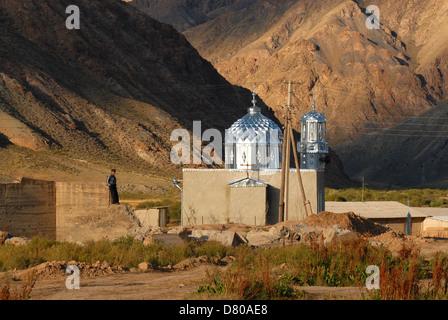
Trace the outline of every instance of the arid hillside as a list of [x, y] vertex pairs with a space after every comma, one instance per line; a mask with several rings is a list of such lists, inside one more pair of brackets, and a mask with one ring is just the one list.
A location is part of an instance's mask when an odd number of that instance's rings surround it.
[[[4, 163], [11, 170], [40, 171], [39, 162], [31, 160], [44, 155], [66, 156], [81, 161], [145, 172], [158, 172], [172, 169], [169, 154], [173, 142], [169, 141], [172, 130], [179, 128], [191, 129], [193, 120], [202, 120], [202, 130], [212, 127], [222, 130], [245, 113], [251, 99], [250, 91], [229, 84], [172, 26], [160, 23], [127, 4], [118, 0], [96, 1], [79, 1], [81, 29], [67, 30], [65, 23], [68, 16], [65, 12], [70, 1], [47, 1], [44, 5], [38, 0], [0, 2], [0, 139], [3, 147], [12, 146], [8, 149], [2, 148]], [[65, 165], [58, 169], [66, 174], [68, 169]], [[52, 172], [57, 176], [57, 167]]]
[[448, 102], [439, 105], [428, 111], [391, 128], [373, 132], [350, 142], [341, 144], [336, 148], [336, 152], [341, 158], [348, 175], [359, 182], [364, 177], [365, 181], [370, 185], [409, 187], [425, 187], [448, 188], [448, 128]]
[[[164, 184], [163, 190], [170, 187], [173, 176], [180, 176], [180, 166], [173, 165], [170, 160], [170, 150], [176, 142], [170, 141], [172, 130], [180, 128], [192, 129], [194, 120], [200, 120], [202, 132], [209, 128], [215, 128], [222, 132], [245, 113], [251, 102], [251, 91], [231, 84], [220, 75], [208, 61], [204, 60], [182, 35], [171, 26], [156, 21], [129, 4], [118, 0], [94, 1], [79, 1], [81, 26], [79, 30], [66, 28], [68, 1], [50, 1], [26, 0], [21, 2], [9, 1], [0, 3], [0, 155], [2, 159], [0, 181], [10, 181], [20, 176], [49, 180], [103, 180], [110, 168], [117, 168], [121, 175], [120, 183]], [[344, 176], [334, 155], [335, 177], [332, 181], [340, 181]], [[279, 123], [270, 109], [258, 98], [262, 112]], [[158, 187], [149, 187], [160, 191]]]
[[[278, 118], [282, 120], [287, 88], [283, 81], [292, 79], [295, 83], [295, 123], [310, 106], [311, 94], [315, 94], [317, 107], [328, 116], [329, 138], [332, 145], [358, 137], [374, 128], [386, 128], [427, 110], [447, 98], [446, 70], [447, 43], [443, 21], [448, 13], [448, 4], [440, 0], [399, 2], [384, 0], [377, 3], [380, 10], [381, 30], [366, 28], [366, 6], [370, 4], [364, 1], [313, 1], [307, 0], [281, 1], [259, 0], [248, 3], [239, 10], [226, 10], [205, 22], [183, 32], [187, 38], [203, 57], [209, 60], [225, 78], [232, 83], [250, 88], [254, 83], [261, 97], [269, 107], [273, 108]], [[158, 11], [149, 6], [144, 11], [158, 18]], [[173, 11], [170, 19], [179, 21], [178, 11]], [[155, 2], [140, 0], [139, 4]], [[178, 5], [184, 2], [179, 0], [174, 2]]]
[[[286, 79], [294, 82], [294, 106], [293, 123], [298, 131], [298, 121], [303, 113], [310, 109], [312, 95], [315, 95], [317, 109], [327, 116], [329, 142], [341, 159], [344, 167], [349, 176], [358, 180], [362, 175], [381, 184], [414, 186], [419, 184], [423, 169], [434, 187], [448, 179], [443, 162], [438, 156], [444, 149], [445, 144], [439, 116], [443, 118], [444, 102], [448, 100], [448, 25], [444, 22], [448, 16], [448, 2], [440, 0], [417, 1], [413, 0], [399, 2], [390, 0], [368, 1], [335, 0], [327, 1], [295, 0], [287, 1], [255, 0], [236, 10], [231, 10], [232, 5], [225, 6], [226, 10], [217, 11], [203, 23], [197, 22], [183, 33], [204, 58], [209, 60], [223, 76], [232, 83], [251, 88], [253, 84], [265, 103], [274, 110], [278, 120], [283, 121], [287, 92]], [[367, 28], [369, 15], [365, 9], [373, 4], [379, 8], [380, 30]], [[420, 130], [423, 126], [437, 134], [436, 139], [432, 140]], [[171, 11], [170, 21], [181, 21], [177, 11]], [[144, 11], [158, 18], [158, 11], [149, 6]], [[139, 0], [137, 6], [155, 2], [150, 0]], [[166, 11], [172, 3], [180, 5], [186, 1], [173, 1], [167, 4]], [[396, 129], [405, 131], [406, 135], [397, 135]], [[423, 120], [416, 127], [409, 124]], [[385, 134], [390, 127], [393, 134]], [[403, 151], [398, 152], [393, 145]]]

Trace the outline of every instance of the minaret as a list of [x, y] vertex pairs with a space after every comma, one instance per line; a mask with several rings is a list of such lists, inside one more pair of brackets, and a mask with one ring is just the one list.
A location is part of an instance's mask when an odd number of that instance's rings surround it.
[[317, 192], [318, 196], [317, 212], [323, 211], [325, 208], [325, 192], [324, 181], [325, 161], [326, 155], [328, 152], [328, 144], [326, 141], [326, 119], [324, 115], [316, 110], [315, 99], [313, 93], [312, 110], [302, 116], [300, 120], [301, 128], [301, 139], [297, 144], [300, 155], [300, 170], [315, 171], [318, 178], [318, 188]]

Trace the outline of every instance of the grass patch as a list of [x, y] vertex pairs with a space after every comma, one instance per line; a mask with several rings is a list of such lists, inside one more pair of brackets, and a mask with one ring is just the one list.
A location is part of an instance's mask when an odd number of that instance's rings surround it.
[[[202, 243], [190, 242], [175, 246], [169, 246], [162, 243], [156, 243], [146, 246], [131, 237], [125, 237], [113, 241], [105, 240], [80, 245], [75, 243], [63, 242], [34, 238], [28, 244], [20, 246], [0, 245], [0, 272], [15, 269], [27, 269], [47, 261], [75, 261], [93, 264], [97, 261], [105, 261], [112, 265], [122, 265], [125, 269], [136, 268], [143, 260], [158, 268], [176, 264], [185, 259], [206, 255], [211, 258], [221, 259], [227, 256], [235, 256], [235, 262], [224, 270], [216, 267], [210, 268], [206, 278], [196, 291], [197, 295], [213, 298], [230, 298], [250, 300], [291, 299], [307, 299], [306, 293], [296, 287], [303, 286], [327, 286], [332, 287], [355, 286], [365, 288], [367, 266], [372, 265], [378, 266], [380, 273], [380, 290], [366, 291], [359, 299], [410, 300], [419, 300], [448, 299], [448, 255], [439, 253], [429, 260], [423, 259], [415, 248], [403, 246], [398, 254], [392, 254], [388, 249], [370, 245], [367, 239], [363, 238], [325, 246], [319, 242], [289, 246], [252, 249], [244, 245], [233, 248], [213, 241]], [[12, 293], [7, 287], [4, 291], [5, 298], [10, 297]], [[23, 288], [25, 294], [18, 294], [17, 297], [26, 297], [27, 288]]]
[[[205, 283], [199, 287], [196, 293], [216, 297], [243, 299], [307, 299], [306, 294], [302, 290], [297, 290], [297, 286], [324, 286], [335, 287], [354, 286], [360, 288], [360, 299], [385, 300], [417, 300], [448, 299], [448, 265], [447, 258], [438, 255], [428, 262], [422, 258], [414, 248], [403, 246], [398, 255], [394, 255], [387, 249], [370, 245], [367, 240], [361, 238], [355, 241], [349, 241], [328, 246], [318, 243], [304, 244], [288, 247], [260, 248], [253, 250], [243, 247], [235, 248], [236, 262], [224, 272], [216, 270], [208, 274]], [[366, 285], [367, 276], [366, 269], [369, 265], [379, 266], [380, 274], [380, 289], [361, 294]], [[422, 281], [427, 281], [425, 286]]]
[[125, 237], [113, 241], [105, 240], [95, 242], [91, 242], [81, 245], [75, 243], [54, 241], [37, 238], [34, 238], [26, 245], [19, 246], [7, 245], [0, 246], [0, 271], [6, 271], [16, 269], [27, 269], [48, 261], [69, 261], [73, 260], [90, 264], [94, 264], [97, 261], [105, 261], [112, 265], [120, 265], [128, 269], [137, 267], [139, 263], [146, 261], [157, 267], [164, 267], [169, 265], [173, 265], [185, 259], [205, 255], [212, 257], [222, 258], [233, 253], [233, 248], [224, 246], [215, 242], [197, 243], [191, 242], [176, 246], [169, 246], [162, 243], [155, 243], [148, 246], [144, 246], [141, 241], [137, 241], [130, 237]]
[[364, 194], [361, 188], [335, 189], [325, 188], [325, 200], [328, 201], [385, 201], [397, 201], [403, 204], [407, 205], [407, 198], [410, 198], [410, 206], [415, 207], [439, 207], [448, 208], [448, 190], [442, 189], [413, 189], [391, 190], [379, 190], [364, 188]]

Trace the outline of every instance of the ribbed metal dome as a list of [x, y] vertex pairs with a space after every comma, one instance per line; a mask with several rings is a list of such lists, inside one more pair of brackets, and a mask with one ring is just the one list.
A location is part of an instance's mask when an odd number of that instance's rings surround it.
[[259, 107], [251, 107], [246, 115], [237, 121], [227, 130], [225, 138], [225, 143], [280, 143], [283, 136], [281, 130], [276, 123], [261, 114]]
[[232, 124], [230, 128], [226, 130], [225, 137], [226, 163], [226, 167], [238, 169], [243, 168], [261, 169], [266, 168], [280, 168], [281, 148], [283, 139], [283, 135], [280, 128], [275, 122], [261, 114], [260, 109], [256, 106], [255, 93], [254, 91], [252, 101], [253, 105], [248, 109], [248, 113], [243, 117]]
[[256, 106], [255, 92], [253, 92], [252, 106], [248, 109], [248, 113], [243, 117], [235, 122], [226, 132], [225, 139], [225, 143], [280, 143], [283, 137], [280, 129], [275, 122], [261, 114], [260, 108]]
[[319, 122], [326, 122], [326, 120], [325, 116], [321, 113], [315, 110], [312, 110], [302, 116], [300, 120], [300, 122], [314, 121]]

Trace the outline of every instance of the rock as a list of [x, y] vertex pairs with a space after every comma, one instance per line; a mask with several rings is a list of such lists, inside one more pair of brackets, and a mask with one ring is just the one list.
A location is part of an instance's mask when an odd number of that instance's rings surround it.
[[16, 246], [22, 245], [26, 245], [29, 241], [29, 240], [24, 238], [18, 237], [13, 237], [5, 240], [5, 244], [8, 244]]
[[231, 263], [235, 262], [236, 258], [233, 256], [227, 256], [221, 259], [220, 260], [220, 264], [225, 265], [231, 264]]
[[245, 241], [241, 239], [239, 235], [232, 231], [210, 230], [193, 229], [191, 234], [191, 238], [201, 241], [217, 241], [221, 243], [226, 246], [231, 246], [235, 247], [241, 244], [245, 243]]
[[77, 265], [79, 264], [75, 261], [74, 260], [70, 261], [67, 263], [67, 266], [73, 265]]
[[146, 262], [143, 262], [138, 265], [138, 269], [144, 271], [148, 270], [152, 268], [152, 265], [150, 263]]
[[105, 261], [103, 261], [103, 263], [101, 265], [101, 269], [107, 269], [111, 266]]
[[315, 226], [309, 226], [304, 223], [300, 223], [302, 224], [294, 225], [290, 226], [290, 232], [292, 233], [293, 239], [294, 240], [299, 241], [304, 243], [308, 243], [313, 240], [318, 240], [322, 234], [322, 233], [324, 229], [323, 227]]
[[325, 246], [335, 242], [350, 240], [359, 238], [358, 237], [358, 236], [355, 232], [345, 229], [343, 229], [337, 225], [333, 225], [333, 226], [326, 228], [323, 232], [324, 242]]
[[261, 246], [271, 244], [275, 242], [278, 242], [281, 238], [280, 233], [275, 230], [271, 232], [270, 232], [258, 229], [254, 229], [254, 230], [249, 231], [246, 236], [249, 245], [254, 246]]
[[184, 240], [188, 239], [188, 231], [185, 227], [181, 226], [170, 229], [170, 230], [167, 231], [168, 234], [174, 234], [178, 236]]
[[272, 226], [268, 232], [268, 233], [275, 237], [278, 237], [289, 238], [290, 234], [290, 231], [284, 226], [279, 227], [277, 226]]
[[195, 258], [189, 258], [184, 260], [171, 267], [174, 269], [179, 270], [183, 270], [201, 265], [206, 264], [208, 264], [210, 261], [209, 257], [205, 255]]
[[154, 240], [152, 236], [148, 236], [144, 238], [143, 243], [144, 246], [148, 246], [154, 244]]
[[151, 237], [153, 241], [161, 242], [170, 246], [175, 246], [184, 243], [184, 240], [179, 236], [175, 234], [161, 233], [159, 234], [153, 234]]

